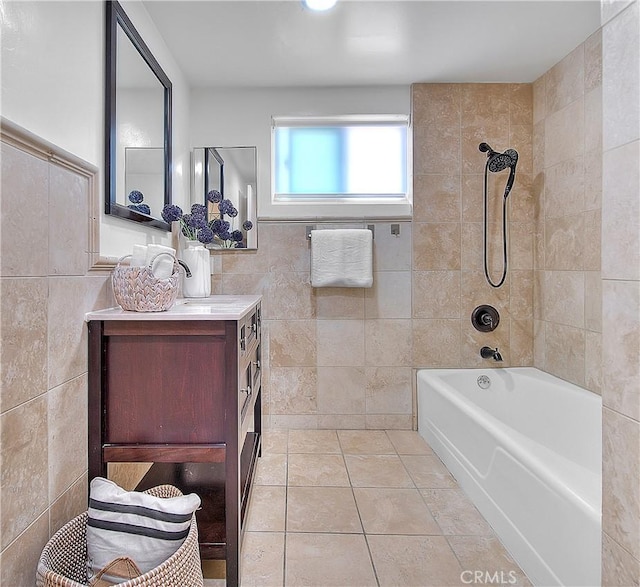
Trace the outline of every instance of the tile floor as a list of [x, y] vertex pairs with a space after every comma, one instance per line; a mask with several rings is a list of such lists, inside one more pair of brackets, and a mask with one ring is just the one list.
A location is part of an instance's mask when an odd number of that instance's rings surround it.
[[[363, 586], [416, 587], [478, 584], [531, 585], [526, 577], [502, 546], [490, 527], [457, 485], [455, 480], [421, 437], [414, 431], [332, 430], [266, 431], [263, 437], [263, 454], [258, 465], [243, 545], [242, 582], [243, 587], [350, 587]], [[205, 579], [206, 587], [223, 587], [224, 579]]]

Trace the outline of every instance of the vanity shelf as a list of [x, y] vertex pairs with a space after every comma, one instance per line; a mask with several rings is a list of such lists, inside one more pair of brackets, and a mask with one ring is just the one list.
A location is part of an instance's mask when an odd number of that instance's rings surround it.
[[260, 296], [214, 296], [205, 300], [178, 304], [169, 311], [151, 314], [108, 310], [86, 314], [89, 327], [89, 478], [107, 475], [107, 462], [153, 463], [136, 487], [139, 491], [168, 482], [186, 493], [198, 493], [203, 506], [196, 514], [202, 559], [226, 559], [226, 585], [240, 585], [240, 555], [245, 514], [249, 503], [254, 472], [261, 445], [261, 378], [260, 367], [261, 319]]

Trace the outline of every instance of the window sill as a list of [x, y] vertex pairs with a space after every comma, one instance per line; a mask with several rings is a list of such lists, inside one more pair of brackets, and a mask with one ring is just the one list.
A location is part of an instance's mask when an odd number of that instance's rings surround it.
[[370, 201], [351, 202], [342, 201], [320, 202], [316, 201], [303, 202], [270, 202], [262, 209], [258, 210], [258, 220], [268, 221], [273, 220], [307, 220], [330, 219], [400, 219], [404, 220], [412, 218], [412, 204], [407, 200], [403, 200], [391, 202], [377, 203]]

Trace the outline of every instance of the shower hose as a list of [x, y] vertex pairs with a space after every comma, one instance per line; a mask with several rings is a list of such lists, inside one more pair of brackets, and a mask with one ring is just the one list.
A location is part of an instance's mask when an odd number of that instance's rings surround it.
[[507, 196], [503, 197], [502, 210], [502, 239], [503, 261], [503, 269], [501, 278], [497, 283], [492, 280], [489, 274], [488, 261], [488, 174], [489, 158], [485, 164], [484, 177], [484, 267], [484, 273], [488, 283], [494, 288], [500, 288], [506, 280], [508, 259], [507, 250]]

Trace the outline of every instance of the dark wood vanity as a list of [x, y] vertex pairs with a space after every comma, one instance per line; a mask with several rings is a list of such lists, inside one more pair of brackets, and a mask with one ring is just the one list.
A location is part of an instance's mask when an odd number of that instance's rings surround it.
[[253, 474], [261, 443], [261, 309], [259, 296], [215, 296], [199, 302], [194, 299], [178, 304], [166, 313], [138, 314], [117, 309], [87, 314], [89, 333], [89, 478], [107, 475], [107, 463], [154, 463], [135, 489], [143, 490], [164, 483], [174, 484], [185, 493], [195, 492], [202, 498], [202, 508], [197, 513], [201, 558], [206, 559], [225, 559], [227, 586], [240, 584], [240, 556], [244, 521], [250, 496]]

